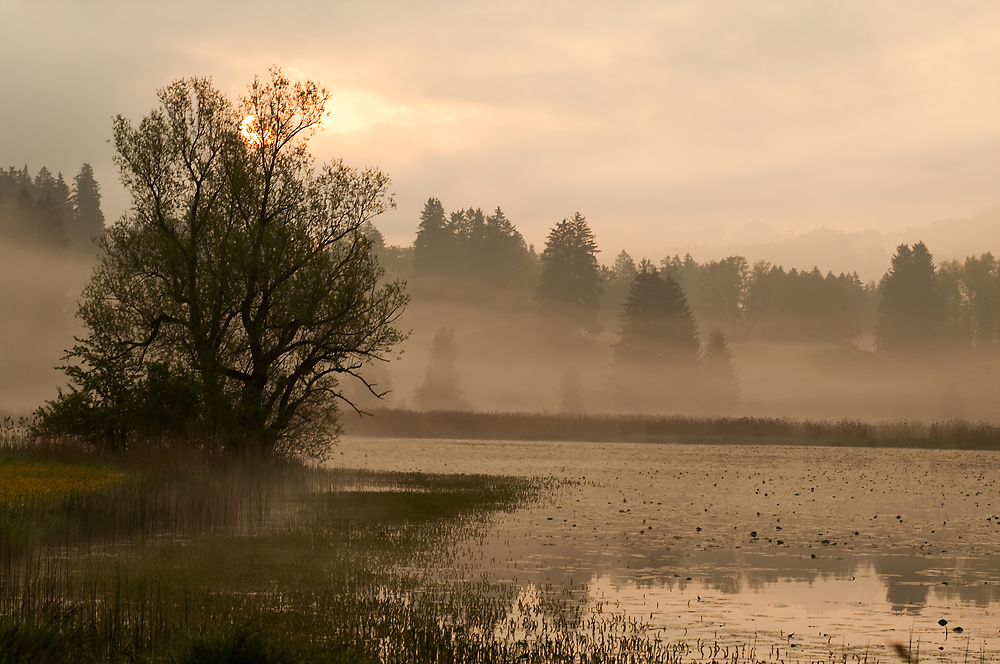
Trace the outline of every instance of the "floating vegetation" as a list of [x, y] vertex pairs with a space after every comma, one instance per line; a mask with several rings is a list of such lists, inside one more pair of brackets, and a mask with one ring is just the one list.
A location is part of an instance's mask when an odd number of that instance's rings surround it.
[[[767, 461], [765, 466], [782, 476], [758, 475], [751, 464], [727, 464], [689, 480], [693, 464], [670, 465], [671, 478], [649, 480], [691, 497], [687, 516], [679, 516], [673, 495], [640, 495], [643, 482], [611, 483], [619, 474], [563, 472], [542, 479], [491, 473], [465, 474], [314, 468], [293, 464], [227, 463], [171, 448], [114, 456], [48, 448], [43, 465], [106, 472], [118, 480], [42, 501], [10, 503], [0, 512], [0, 651], [11, 662], [194, 662], [217, 661], [294, 662], [650, 662], [710, 664], [787, 664], [798, 661], [861, 664], [891, 661], [899, 655], [892, 645], [852, 646], [827, 635], [757, 633], [717, 620], [723, 605], [694, 556], [703, 548], [712, 561], [723, 561], [717, 543], [733, 544], [742, 555], [802, 557], [808, 574], [821, 562], [807, 552], [824, 537], [858, 547], [826, 512], [806, 523], [807, 498], [795, 503], [796, 519], [761, 511], [777, 492], [783, 502], [811, 487], [838, 496], [852, 465], [808, 465], [810, 474], [792, 481], [790, 464]], [[562, 556], [568, 546], [579, 551], [606, 536], [611, 519], [621, 519], [618, 551], [669, 556], [670, 568], [659, 581], [696, 604], [686, 615], [708, 616], [702, 631], [652, 602], [652, 582], [627, 576], [546, 581], [545, 576], [576, 571]], [[971, 647], [968, 663], [997, 661], [996, 649], [977, 648], [977, 623], [948, 613], [953, 623], [934, 632], [950, 637], [940, 661], [956, 661]], [[792, 548], [769, 545], [756, 531], [779, 522]], [[42, 463], [30, 450], [8, 451], [7, 464], [26, 468]], [[353, 451], [384, 462], [394, 442], [381, 440], [378, 450]], [[604, 512], [588, 513], [584, 502], [598, 497]], [[745, 489], [767, 485], [769, 499]], [[993, 521], [978, 520], [985, 534], [993, 534]], [[628, 466], [655, 474], [656, 463]], [[970, 475], [969, 484], [989, 489], [978, 475]], [[640, 559], [623, 555], [622, 571]], [[728, 505], [721, 499], [744, 483]], [[888, 479], [881, 475], [870, 479], [883, 488]], [[960, 618], [966, 633], [951, 631]], [[903, 528], [893, 518], [884, 527]]]

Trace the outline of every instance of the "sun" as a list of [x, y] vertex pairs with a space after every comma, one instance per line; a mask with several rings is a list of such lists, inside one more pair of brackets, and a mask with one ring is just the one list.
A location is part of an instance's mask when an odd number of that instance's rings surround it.
[[262, 136], [261, 125], [257, 116], [252, 114], [244, 119], [240, 125], [240, 135], [245, 144], [249, 147], [255, 148], [260, 147], [263, 143], [273, 140], [274, 131], [269, 128], [263, 131]]

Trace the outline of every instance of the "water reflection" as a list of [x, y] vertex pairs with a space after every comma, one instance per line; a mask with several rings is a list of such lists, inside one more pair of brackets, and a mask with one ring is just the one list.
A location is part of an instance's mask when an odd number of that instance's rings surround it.
[[[668, 638], [709, 641], [725, 638], [748, 643], [762, 634], [799, 657], [830, 658], [833, 646], [863, 654], [866, 648], [914, 641], [955, 662], [964, 647], [990, 661], [1000, 658], [1000, 483], [995, 476], [1000, 454], [987, 452], [802, 448], [762, 448], [674, 445], [431, 441], [352, 439], [342, 445], [341, 465], [386, 470], [551, 475], [567, 482], [551, 501], [501, 517], [462, 564], [475, 574], [579, 594], [591, 609], [639, 617]], [[963, 629], [962, 634], [946, 631], [936, 622], [942, 618]]]

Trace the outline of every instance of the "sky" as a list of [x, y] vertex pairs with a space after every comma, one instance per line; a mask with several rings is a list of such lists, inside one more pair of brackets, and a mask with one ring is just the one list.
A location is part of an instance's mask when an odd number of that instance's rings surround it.
[[730, 238], [754, 228], [801, 232], [816, 228], [891, 231], [953, 217], [968, 217], [1000, 203], [1000, 2], [984, 1], [766, 0], [629, 2], [488, 0], [473, 2], [359, 0], [338, 2], [140, 2], [133, 0], [0, 0], [0, 165], [59, 170], [69, 179], [88, 161], [102, 186], [104, 211], [110, 222], [128, 211], [129, 201], [112, 162], [111, 120], [117, 113], [137, 121], [156, 106], [156, 90], [183, 76], [206, 76], [234, 99], [275, 64], [291, 78], [315, 80], [333, 93], [323, 131], [310, 144], [319, 163], [337, 158], [357, 167], [375, 165], [391, 176], [397, 208], [375, 221], [391, 244], [412, 244], [423, 202], [437, 196], [447, 209], [501, 207], [529, 242], [541, 247], [551, 226], [578, 211], [587, 217], [608, 264], [620, 249], [655, 260], [689, 245]]

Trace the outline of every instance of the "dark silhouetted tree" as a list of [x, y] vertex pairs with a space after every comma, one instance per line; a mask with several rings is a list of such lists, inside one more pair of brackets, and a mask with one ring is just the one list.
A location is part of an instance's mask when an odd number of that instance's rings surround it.
[[416, 239], [414, 243], [413, 268], [416, 276], [433, 277], [445, 276], [453, 271], [452, 261], [454, 257], [457, 243], [454, 232], [450, 227], [441, 202], [436, 198], [429, 198], [421, 214]]
[[76, 251], [89, 254], [96, 253], [97, 247], [96, 243], [105, 233], [105, 219], [100, 206], [101, 195], [99, 186], [95, 179], [91, 165], [85, 163], [78, 174], [74, 177], [74, 184], [71, 199], [73, 214], [67, 228], [68, 239], [70, 248]]
[[829, 272], [825, 277], [817, 269], [807, 272], [800, 272], [794, 269], [788, 271], [765, 262], [759, 262], [752, 268], [743, 313], [747, 336], [756, 340], [791, 342], [849, 342], [871, 328], [874, 312], [874, 291], [862, 284], [856, 274], [836, 276]]
[[425, 206], [414, 248], [414, 279], [417, 292], [426, 297], [493, 302], [505, 294], [526, 290], [532, 284], [535, 270], [534, 260], [521, 235], [499, 207], [488, 217], [479, 207], [454, 211], [446, 219], [443, 206], [437, 199], [431, 198]]
[[988, 252], [978, 257], [968, 256], [962, 264], [954, 260], [944, 261], [939, 268], [936, 275], [944, 312], [944, 326], [949, 340], [957, 346], [980, 351], [994, 350], [1000, 334], [1000, 263]]
[[428, 368], [424, 381], [414, 392], [414, 403], [417, 408], [423, 410], [445, 410], [450, 411], [471, 410], [471, 406], [462, 396], [457, 365], [457, 347], [454, 328], [441, 327], [433, 338]]
[[911, 248], [905, 244], [901, 244], [892, 258], [890, 270], [883, 277], [879, 285], [882, 297], [879, 307], [875, 341], [877, 351], [884, 354], [909, 359], [924, 358], [939, 351], [943, 328], [942, 308], [935, 277], [935, 267], [931, 254], [921, 241]]
[[705, 313], [707, 318], [733, 335], [743, 336], [745, 328], [744, 323], [744, 310], [751, 272], [745, 258], [741, 256], [731, 256], [718, 262], [712, 261], [706, 266], [705, 275], [707, 287]]
[[66, 216], [70, 210], [69, 199], [69, 190], [61, 174], [54, 178], [46, 167], [42, 167], [33, 180], [25, 167], [21, 172], [12, 168], [5, 172], [0, 172], [0, 200], [4, 201], [0, 211], [0, 234], [10, 240], [21, 242], [48, 249], [63, 249], [66, 244]]
[[715, 330], [710, 336], [702, 357], [704, 379], [703, 384], [706, 391], [707, 405], [716, 412], [729, 410], [738, 402], [738, 383], [731, 352], [729, 348], [725, 334], [720, 330]]
[[66, 227], [64, 219], [65, 205], [56, 198], [51, 191], [45, 191], [37, 199], [29, 216], [30, 236], [38, 245], [54, 249], [64, 249], [67, 243]]
[[497, 292], [525, 285], [531, 277], [532, 262], [525, 241], [512, 223], [498, 206], [492, 215], [486, 217], [480, 231], [479, 242], [473, 246], [470, 254], [475, 262], [475, 271], [485, 290], [491, 292]]
[[609, 268], [604, 268], [602, 271], [604, 286], [601, 309], [605, 317], [612, 315], [617, 319], [620, 315], [622, 307], [637, 272], [636, 264], [632, 258], [626, 251], [622, 250], [617, 256], [613, 265]]
[[616, 362], [683, 367], [693, 366], [696, 362], [699, 345], [696, 325], [682, 288], [670, 275], [666, 274], [661, 278], [655, 266], [644, 260], [633, 280], [621, 317], [622, 328], [620, 341], [615, 345]]
[[[367, 363], [383, 359], [404, 336], [395, 326], [406, 300], [401, 283], [384, 284], [363, 225], [390, 207], [387, 176], [374, 169], [357, 172], [337, 161], [315, 170], [307, 141], [318, 128], [330, 93], [311, 82], [292, 83], [275, 68], [267, 81], [255, 79], [237, 107], [206, 79], [182, 79], [157, 92], [161, 104], [136, 126], [119, 115], [114, 122], [115, 161], [132, 199], [132, 212], [115, 223], [104, 236], [100, 261], [83, 293], [78, 313], [88, 332], [69, 353], [72, 390], [42, 410], [43, 420], [75, 434], [89, 430], [102, 443], [114, 446], [143, 425], [140, 407], [132, 407], [137, 393], [154, 401], [166, 382], [195, 389], [197, 407], [183, 409], [184, 418], [204, 434], [197, 443], [240, 455], [324, 457], [335, 439], [341, 375], [354, 375]], [[100, 423], [110, 421], [115, 426], [101, 431]]]
[[570, 219], [564, 219], [550, 231], [545, 248], [540, 257], [541, 271], [537, 297], [545, 311], [554, 313], [567, 319], [592, 333], [599, 331], [597, 316], [600, 305], [600, 296], [603, 291], [601, 274], [596, 255], [599, 251], [595, 239], [584, 218], [579, 212]]
[[620, 407], [635, 411], [679, 411], [697, 402], [698, 382], [698, 354], [699, 344], [696, 325], [682, 288], [671, 275], [665, 273], [661, 276], [651, 262], [644, 259], [639, 266], [621, 315], [621, 336], [614, 348], [615, 370], [612, 379], [614, 393]]

